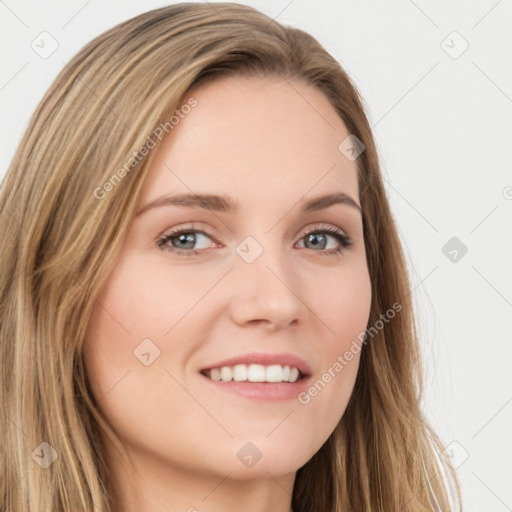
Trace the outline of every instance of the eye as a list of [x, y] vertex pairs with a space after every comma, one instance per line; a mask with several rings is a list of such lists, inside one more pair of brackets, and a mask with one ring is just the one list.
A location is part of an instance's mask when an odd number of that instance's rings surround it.
[[[173, 253], [199, 254], [207, 248], [208, 244], [204, 247], [199, 247], [200, 250], [189, 250], [203, 238], [211, 238], [211, 236], [204, 232], [196, 229], [176, 229], [158, 238], [157, 245], [162, 249]], [[170, 241], [172, 246], [168, 246]]]
[[314, 227], [309, 229], [306, 233], [302, 235], [300, 241], [305, 240], [305, 244], [312, 246], [313, 248], [320, 247], [320, 249], [325, 249], [329, 237], [335, 239], [339, 246], [328, 250], [315, 251], [325, 255], [340, 255], [344, 253], [345, 249], [351, 246], [353, 242], [345, 233], [338, 228], [332, 227], [325, 227], [322, 225], [315, 225]]
[[[163, 235], [157, 239], [157, 245], [163, 250], [180, 255], [197, 255], [205, 252], [209, 245], [206, 239], [213, 239], [213, 236], [204, 231], [193, 228], [179, 228]], [[310, 247], [304, 247], [318, 252], [323, 255], [341, 255], [353, 242], [345, 233], [338, 228], [334, 227], [326, 227], [322, 225], [316, 225], [302, 235], [299, 242], [304, 241]], [[326, 250], [329, 238], [335, 239], [335, 247]], [[197, 247], [196, 244], [202, 243], [203, 247]]]

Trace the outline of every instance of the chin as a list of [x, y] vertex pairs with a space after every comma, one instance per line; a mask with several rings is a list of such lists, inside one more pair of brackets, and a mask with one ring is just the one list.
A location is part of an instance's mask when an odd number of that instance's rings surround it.
[[[304, 442], [297, 439], [296, 443], [290, 441], [289, 436], [287, 441], [277, 437], [272, 439], [273, 434], [266, 438], [264, 433], [259, 439], [254, 437], [247, 437], [242, 441], [238, 440], [234, 442], [233, 453], [234, 459], [228, 460], [224, 457], [214, 457], [217, 461], [221, 458], [226, 461], [225, 469], [230, 472], [230, 478], [244, 480], [258, 478], [268, 478], [269, 474], [275, 477], [293, 474], [312, 458], [314, 453], [304, 451]], [[219, 463], [215, 466], [218, 470]]]

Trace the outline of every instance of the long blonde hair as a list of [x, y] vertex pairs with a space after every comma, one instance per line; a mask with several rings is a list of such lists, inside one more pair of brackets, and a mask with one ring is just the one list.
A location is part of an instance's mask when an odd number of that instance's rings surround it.
[[[108, 512], [115, 507], [108, 464], [99, 433], [106, 425], [90, 390], [80, 351], [94, 301], [115, 260], [128, 229], [153, 154], [139, 154], [156, 127], [166, 124], [193, 85], [229, 75], [268, 76], [302, 80], [322, 90], [349, 130], [366, 148], [357, 160], [366, 252], [373, 293], [369, 325], [375, 325], [381, 314], [398, 302], [403, 309], [363, 346], [354, 390], [342, 419], [321, 449], [297, 473], [291, 504], [296, 512], [392, 512], [448, 511], [452, 509], [449, 483], [454, 484], [460, 504], [460, 491], [456, 476], [443, 453], [444, 446], [419, 409], [422, 395], [421, 362], [406, 263], [382, 181], [376, 148], [358, 91], [339, 64], [309, 33], [279, 24], [253, 8], [232, 3], [182, 3], [146, 12], [118, 25], [92, 40], [64, 67], [40, 102], [18, 147], [0, 190], [0, 231], [3, 237], [0, 253], [0, 391], [1, 415], [0, 510], [5, 512], [84, 511]], [[97, 191], [122, 174], [107, 194]], [[38, 456], [52, 464], [36, 464]]]

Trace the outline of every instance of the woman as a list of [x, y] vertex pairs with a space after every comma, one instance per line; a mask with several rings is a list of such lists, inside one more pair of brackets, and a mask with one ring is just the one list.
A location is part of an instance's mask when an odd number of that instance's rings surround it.
[[419, 409], [422, 389], [420, 358], [405, 260], [385, 193], [373, 138], [358, 92], [338, 63], [308, 33], [278, 24], [254, 9], [231, 3], [184, 4], [155, 9], [118, 25], [87, 44], [61, 72], [37, 108], [5, 178], [0, 197], [2, 234], [0, 325], [2, 458], [1, 511], [86, 510], [124, 512], [153, 510], [314, 512], [455, 510], [450, 503], [450, 481], [461, 499], [454, 470], [445, 464], [444, 446]]

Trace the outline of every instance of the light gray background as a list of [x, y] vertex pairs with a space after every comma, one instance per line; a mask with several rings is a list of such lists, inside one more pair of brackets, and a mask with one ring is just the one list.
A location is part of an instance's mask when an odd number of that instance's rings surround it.
[[[426, 374], [425, 412], [450, 448], [450, 454], [462, 481], [465, 511], [512, 511], [512, 381], [512, 336], [510, 326], [512, 318], [512, 167], [512, 4], [506, 1], [442, 2], [438, 0], [360, 1], [254, 0], [246, 2], [283, 23], [293, 25], [312, 33], [343, 65], [362, 93], [377, 143], [388, 194], [408, 256], [419, 321]], [[28, 1], [0, 0], [0, 36], [2, 65], [0, 71], [0, 177], [4, 175], [29, 118], [44, 93], [64, 64], [87, 42], [110, 27], [139, 13], [174, 2], [94, 0]], [[55, 52], [43, 59], [30, 45], [50, 49], [51, 40], [41, 32], [46, 31], [59, 43]], [[457, 237], [456, 246], [443, 248], [452, 237]], [[460, 242], [469, 249], [462, 255]]]

